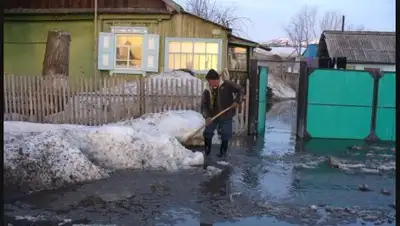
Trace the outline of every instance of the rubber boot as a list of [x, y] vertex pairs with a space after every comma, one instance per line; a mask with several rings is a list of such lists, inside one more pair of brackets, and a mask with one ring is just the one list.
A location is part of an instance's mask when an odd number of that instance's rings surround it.
[[204, 141], [205, 151], [204, 149], [205, 156], [209, 156], [209, 155], [211, 152], [212, 143], [212, 139], [208, 138], [206, 139], [205, 137]]
[[228, 142], [230, 141], [222, 141], [220, 148], [220, 151], [218, 155], [216, 156], [219, 158], [221, 158], [226, 157], [228, 146]]

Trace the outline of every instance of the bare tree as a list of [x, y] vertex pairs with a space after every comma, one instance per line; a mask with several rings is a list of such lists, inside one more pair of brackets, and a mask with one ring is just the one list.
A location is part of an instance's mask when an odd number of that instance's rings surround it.
[[[290, 20], [289, 24], [284, 28], [292, 44], [296, 51], [297, 55], [300, 55], [302, 48], [307, 46], [313, 40], [318, 39], [321, 33], [325, 30], [341, 30], [342, 24], [342, 16], [337, 12], [332, 11], [330, 12], [326, 12], [318, 21], [318, 15], [316, 6], [311, 6], [304, 5]], [[345, 30], [353, 30], [360, 31], [365, 28], [362, 26], [356, 26], [352, 24], [348, 24], [345, 26]]]
[[[338, 12], [330, 11], [331, 12], [326, 12], [322, 17], [319, 22], [320, 33], [321, 33], [325, 30], [341, 30], [343, 21], [342, 16]], [[345, 24], [345, 30], [350, 31], [360, 31], [364, 30], [364, 26], [361, 25], [357, 26], [353, 25], [355, 24]]]
[[310, 41], [316, 38], [315, 26], [316, 22], [317, 14], [317, 7], [311, 7], [304, 5], [297, 14], [292, 17], [289, 23], [285, 29], [286, 32], [289, 37], [295, 48], [297, 55], [300, 55], [303, 47], [309, 45]]
[[216, 0], [186, 0], [186, 10], [198, 16], [209, 20], [227, 27], [231, 28], [235, 34], [246, 35], [247, 27], [248, 24], [251, 23], [250, 19], [243, 17], [238, 17], [236, 11], [237, 9], [235, 5], [227, 6], [216, 5]]

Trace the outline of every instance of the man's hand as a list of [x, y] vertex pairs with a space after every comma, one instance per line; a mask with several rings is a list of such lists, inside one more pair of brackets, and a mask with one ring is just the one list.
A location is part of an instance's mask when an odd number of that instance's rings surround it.
[[207, 118], [206, 117], [205, 122], [207, 126], [211, 124], [212, 123], [211, 118]]
[[240, 104], [236, 102], [235, 101], [232, 105], [232, 108], [236, 108], [239, 107]]

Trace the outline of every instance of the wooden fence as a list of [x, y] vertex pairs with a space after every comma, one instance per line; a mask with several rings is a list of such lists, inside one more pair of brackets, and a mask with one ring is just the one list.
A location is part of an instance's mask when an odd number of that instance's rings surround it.
[[[194, 77], [173, 79], [169, 78], [151, 77], [128, 81], [121, 77], [88, 78], [84, 77], [72, 80], [66, 77], [46, 78], [39, 76], [24, 76], [4, 75], [4, 120], [13, 121], [24, 121], [42, 123], [67, 124], [74, 124], [96, 126], [139, 117], [144, 114], [161, 112], [171, 110], [192, 110], [199, 111], [201, 96], [206, 84], [203, 80]], [[234, 134], [242, 134], [247, 133], [248, 117], [248, 104], [249, 82], [246, 81], [245, 97], [234, 118]]]

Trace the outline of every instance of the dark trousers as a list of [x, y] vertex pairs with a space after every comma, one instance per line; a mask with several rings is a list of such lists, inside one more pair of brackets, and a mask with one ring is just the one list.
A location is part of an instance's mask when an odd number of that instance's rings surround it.
[[224, 141], [229, 141], [232, 137], [233, 133], [232, 128], [232, 119], [217, 119], [210, 124], [211, 125], [206, 126], [204, 130], [203, 135], [205, 139], [212, 139], [214, 135], [214, 131], [217, 129], [218, 129], [218, 133], [221, 137], [221, 140]]

